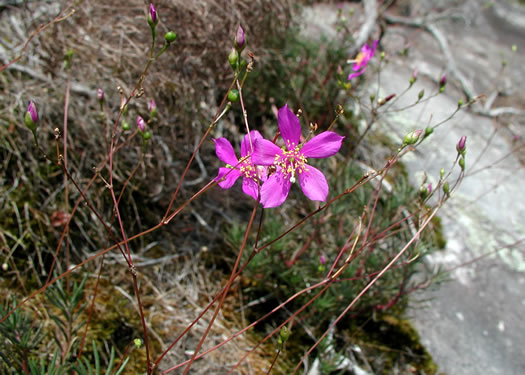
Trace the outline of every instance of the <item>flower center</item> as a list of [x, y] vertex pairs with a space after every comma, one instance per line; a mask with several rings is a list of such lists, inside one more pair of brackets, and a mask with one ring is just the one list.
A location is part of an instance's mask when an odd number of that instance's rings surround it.
[[307, 161], [306, 157], [301, 153], [299, 145], [298, 146], [290, 150], [283, 149], [282, 155], [275, 155], [274, 166], [279, 167], [284, 179], [289, 179], [293, 183], [297, 180], [295, 179], [296, 173], [300, 174], [308, 170], [306, 165]]
[[364, 53], [363, 52], [359, 52], [354, 61], [355, 61], [355, 64], [360, 65], [365, 57]]
[[249, 178], [255, 180], [253, 181], [257, 181], [259, 178], [260, 172], [252, 163], [250, 155], [247, 155], [242, 159], [240, 164], [239, 165], [239, 169], [241, 173], [245, 178]]

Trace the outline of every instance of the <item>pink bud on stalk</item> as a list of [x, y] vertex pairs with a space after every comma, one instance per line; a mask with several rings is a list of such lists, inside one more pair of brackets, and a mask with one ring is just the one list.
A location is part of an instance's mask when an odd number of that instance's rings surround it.
[[245, 34], [244, 30], [241, 25], [239, 25], [237, 30], [234, 42], [234, 45], [235, 47], [239, 52], [243, 50], [245, 46]]
[[440, 93], [444, 92], [447, 81], [447, 77], [445, 73], [441, 78], [439, 83], [440, 85], [439, 93], [440, 91]]
[[26, 111], [24, 119], [25, 124], [30, 130], [34, 132], [38, 126], [38, 123], [39, 119], [37, 110], [35, 105], [33, 101], [30, 101], [28, 105], [27, 111]]
[[151, 117], [155, 117], [157, 113], [157, 107], [155, 101], [152, 99], [148, 104], [148, 108]]
[[144, 132], [146, 128], [146, 126], [143, 118], [139, 115], [137, 117], [137, 126], [141, 132]]
[[419, 139], [419, 138], [423, 131], [420, 129], [416, 130], [415, 130], [409, 133], [405, 136], [403, 141], [404, 145], [411, 145], [416, 143]]
[[153, 28], [157, 25], [159, 21], [157, 12], [155, 7], [152, 2], [151, 4], [150, 2], [149, 11], [149, 12], [147, 20], [149, 25]]
[[97, 99], [101, 104], [104, 100], [104, 91], [100, 88], [98, 88], [97, 91]]
[[416, 82], [418, 74], [418, 70], [416, 67], [413, 72], [409, 81], [409, 82], [411, 86]]
[[324, 256], [325, 255], [321, 255], [319, 259], [320, 263], [323, 265], [327, 264], [326, 263], [326, 260]]
[[462, 136], [458, 142], [456, 146], [457, 152], [463, 155], [465, 153], [466, 149], [466, 136]]

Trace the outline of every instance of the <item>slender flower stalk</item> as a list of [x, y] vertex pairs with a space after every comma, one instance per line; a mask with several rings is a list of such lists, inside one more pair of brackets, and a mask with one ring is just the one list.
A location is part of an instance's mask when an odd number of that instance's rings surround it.
[[351, 73], [348, 77], [348, 81], [358, 76], [362, 75], [365, 71], [368, 64], [370, 60], [374, 55], [378, 44], [378, 40], [375, 40], [372, 46], [366, 45], [363, 46], [353, 62], [354, 62], [353, 69], [354, 73]]
[[281, 148], [269, 141], [261, 138], [255, 141], [255, 148], [252, 158], [253, 164], [267, 166], [275, 170], [264, 183], [261, 188], [261, 202], [265, 208], [280, 206], [286, 200], [292, 184], [298, 179], [300, 187], [308, 199], [318, 201], [326, 201], [329, 189], [325, 176], [321, 171], [308, 164], [308, 158], [324, 158], [332, 156], [338, 152], [344, 138], [333, 132], [327, 131], [316, 136], [304, 144], [300, 143], [301, 133], [301, 126], [298, 119], [286, 105], [278, 111], [278, 121], [279, 129], [286, 146]]
[[241, 143], [241, 159], [237, 159], [232, 144], [225, 138], [214, 139], [217, 157], [226, 164], [226, 167], [221, 167], [215, 180], [222, 189], [230, 189], [239, 177], [243, 177], [242, 188], [243, 192], [248, 195], [257, 200], [259, 196], [259, 184], [266, 181], [267, 167], [255, 166], [252, 160], [252, 145], [258, 140], [263, 138], [261, 134], [256, 130], [252, 130], [249, 135], [245, 135]]

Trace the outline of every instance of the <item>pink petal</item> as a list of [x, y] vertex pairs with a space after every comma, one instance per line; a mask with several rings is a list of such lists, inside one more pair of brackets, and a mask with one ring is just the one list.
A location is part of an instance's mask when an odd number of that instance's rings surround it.
[[214, 140], [216, 148], [216, 154], [219, 159], [223, 162], [232, 166], [234, 166], [239, 162], [236, 156], [233, 148], [230, 142], [226, 138], [222, 137]]
[[294, 148], [299, 144], [301, 132], [301, 126], [299, 120], [289, 108], [288, 108], [287, 104], [278, 110], [278, 124], [281, 135], [285, 141], [286, 146], [289, 150]]
[[333, 132], [327, 131], [316, 136], [309, 141], [302, 147], [301, 151], [304, 156], [314, 158], [324, 158], [329, 157], [337, 153], [341, 146], [344, 137], [337, 134]]
[[261, 189], [261, 201], [262, 205], [266, 208], [277, 207], [281, 205], [286, 199], [290, 189], [291, 183], [288, 179], [284, 179], [282, 174], [279, 172], [275, 172], [277, 173], [272, 174], [262, 186]]
[[242, 185], [242, 189], [244, 193], [250, 196], [254, 199], [257, 200], [259, 193], [259, 188], [257, 182], [250, 178], [244, 178], [243, 181]]
[[241, 175], [240, 171], [236, 169], [227, 168], [221, 167], [223, 168], [219, 168], [218, 176], [215, 179], [215, 181], [219, 181], [218, 184], [220, 187], [224, 189], [228, 189], [232, 187], [235, 182]]
[[[255, 140], [263, 138], [261, 134], [257, 131], [256, 130], [252, 130], [249, 134], [245, 135], [241, 143], [241, 157], [243, 157], [253, 152], [252, 147], [253, 146], [254, 148], [255, 144]], [[250, 142], [251, 139], [251, 144]]]
[[348, 80], [350, 80], [361, 75], [365, 72], [365, 71], [364, 67], [361, 71], [355, 73], [351, 73], [348, 77]]
[[307, 169], [301, 173], [297, 174], [301, 188], [303, 192], [309, 200], [321, 201], [325, 201], [327, 197], [329, 189], [328, 184], [325, 177], [323, 173], [310, 165], [306, 165]]
[[272, 142], [262, 138], [259, 138], [255, 143], [254, 148], [254, 152], [251, 157], [253, 164], [260, 165], [273, 165], [276, 155], [282, 155], [282, 150]]

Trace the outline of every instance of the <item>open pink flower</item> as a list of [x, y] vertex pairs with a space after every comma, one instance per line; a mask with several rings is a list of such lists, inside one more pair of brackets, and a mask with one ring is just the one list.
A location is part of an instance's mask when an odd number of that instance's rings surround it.
[[286, 199], [292, 184], [298, 179], [303, 192], [309, 200], [325, 201], [327, 197], [329, 188], [324, 174], [307, 163], [307, 158], [325, 158], [336, 154], [340, 149], [343, 137], [333, 132], [327, 131], [316, 136], [304, 144], [300, 144], [301, 128], [299, 120], [286, 105], [278, 110], [278, 124], [280, 132], [285, 142], [285, 147], [281, 148], [269, 141], [261, 138], [255, 141], [255, 150], [251, 157], [254, 164], [265, 166], [273, 166], [275, 170], [264, 183], [261, 188], [261, 202], [265, 208], [280, 206]]
[[231, 188], [237, 179], [242, 176], [243, 178], [242, 188], [244, 193], [257, 200], [259, 193], [258, 183], [266, 181], [266, 168], [254, 165], [251, 158], [252, 148], [256, 141], [263, 138], [257, 130], [252, 130], [249, 135], [245, 135], [241, 143], [241, 160], [237, 159], [235, 152], [231, 144], [227, 139], [222, 137], [214, 140], [216, 148], [216, 154], [218, 158], [226, 164], [226, 167], [221, 167], [215, 180], [221, 188], [226, 189]]
[[360, 53], [355, 58], [353, 67], [354, 73], [351, 73], [348, 77], [348, 81], [364, 73], [367, 65], [369, 61], [374, 55], [378, 44], [378, 40], [375, 40], [372, 47], [365, 44], [361, 49]]

